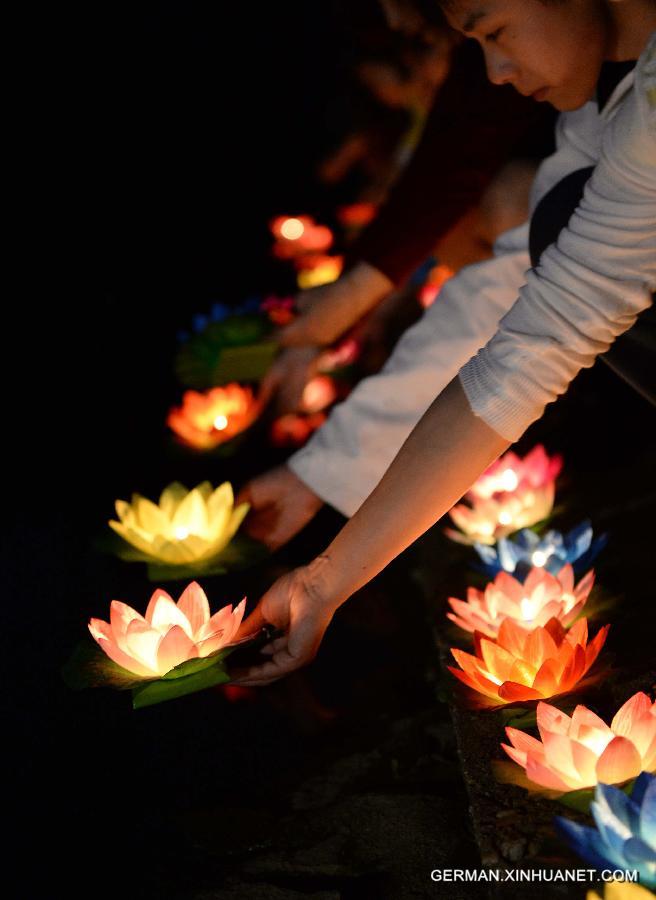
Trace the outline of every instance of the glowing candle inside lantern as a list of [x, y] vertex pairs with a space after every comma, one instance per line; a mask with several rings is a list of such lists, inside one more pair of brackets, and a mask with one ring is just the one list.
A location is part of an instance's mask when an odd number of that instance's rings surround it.
[[213, 424], [215, 429], [219, 430], [223, 430], [227, 427], [228, 421], [227, 417], [224, 415], [218, 415], [215, 419]]
[[501, 476], [501, 483], [503, 491], [513, 491], [517, 488], [519, 481], [517, 474], [511, 469], [506, 469]]
[[534, 566], [539, 567], [544, 567], [548, 559], [547, 554], [542, 551], [538, 550], [533, 553], [531, 558]]
[[535, 618], [539, 605], [537, 600], [524, 597], [520, 602], [521, 615], [523, 620], [527, 621], [531, 621]]
[[597, 755], [601, 755], [612, 739], [613, 735], [591, 729], [589, 734], [581, 733], [578, 738], [580, 742], [596, 753]]
[[179, 527], [175, 529], [175, 535], [177, 539], [181, 540], [185, 540], [189, 535], [189, 530], [184, 527]]
[[302, 222], [297, 218], [287, 218], [282, 224], [280, 229], [282, 237], [288, 240], [298, 240], [303, 235], [305, 228]]
[[498, 517], [498, 520], [501, 525], [510, 525], [512, 522], [512, 515], [507, 511], [501, 511]]

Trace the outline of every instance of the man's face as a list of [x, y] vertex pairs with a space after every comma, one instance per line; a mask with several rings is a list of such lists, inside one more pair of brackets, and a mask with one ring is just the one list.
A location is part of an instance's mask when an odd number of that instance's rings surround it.
[[601, 3], [596, 0], [564, 0], [546, 3], [539, 0], [458, 0], [445, 9], [446, 16], [453, 27], [467, 36], [475, 38], [483, 47], [489, 79], [496, 84], [512, 84], [521, 94], [548, 101], [559, 110], [577, 109], [593, 97], [608, 39], [608, 26]]

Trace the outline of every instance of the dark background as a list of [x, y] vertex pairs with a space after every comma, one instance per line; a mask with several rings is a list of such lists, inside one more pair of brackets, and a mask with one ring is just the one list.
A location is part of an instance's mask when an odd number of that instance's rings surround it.
[[[114, 596], [143, 607], [152, 588], [142, 572], [95, 553], [90, 542], [111, 515], [113, 499], [136, 490], [153, 495], [168, 481], [229, 477], [236, 483], [274, 461], [256, 446], [224, 473], [196, 461], [179, 462], [170, 456], [162, 421], [177, 391], [171, 367], [176, 331], [213, 301], [237, 302], [253, 292], [289, 286], [268, 255], [267, 219], [279, 212], [311, 212], [329, 219], [338, 198], [317, 185], [314, 164], [362, 108], [350, 67], [363, 33], [378, 21], [374, 2], [284, 0], [274, 4], [159, 3], [99, 5], [52, 11], [40, 23], [48, 50], [38, 71], [37, 131], [28, 159], [39, 202], [25, 201], [22, 211], [44, 240], [30, 244], [25, 279], [39, 281], [35, 302], [8, 304], [18, 323], [6, 328], [8, 449], [18, 452], [6, 469], [7, 515], [3, 572], [8, 706], [16, 716], [6, 733], [17, 758], [5, 772], [5, 792], [19, 800], [13, 833], [28, 854], [18, 896], [191, 897], [240, 869], [240, 855], [275, 833], [289, 797], [305, 771], [349, 745], [355, 752], [388, 739], [391, 720], [436, 706], [425, 672], [432, 650], [419, 605], [398, 573], [395, 591], [374, 590], [334, 625], [311, 672], [248, 703], [231, 704], [217, 691], [134, 714], [122, 694], [72, 694], [58, 673], [90, 615], [104, 616]], [[640, 504], [653, 441], [653, 414], [647, 405], [597, 366], [543, 424], [540, 438], [566, 454], [571, 470], [586, 474], [589, 496], [612, 485], [609, 518], [623, 502]], [[442, 798], [451, 841], [447, 865], [477, 865], [454, 747], [446, 741], [426, 783], [417, 775], [417, 789]], [[327, 513], [269, 569], [206, 584], [213, 606], [260, 594], [281, 567], [309, 558], [341, 523], [338, 516]], [[390, 886], [375, 878], [364, 885], [347, 880], [343, 896], [381, 897]], [[211, 836], [198, 844], [180, 824], [191, 818]], [[632, 573], [645, 593], [646, 567]], [[414, 759], [425, 749], [411, 742], [406, 750]], [[321, 880], [305, 884], [308, 892], [331, 884]]]
[[[270, 260], [267, 223], [274, 213], [310, 212], [329, 221], [337, 203], [350, 197], [325, 192], [313, 174], [317, 162], [367, 106], [350, 71], [362, 29], [382, 27], [374, 0], [350, 8], [337, 0], [286, 0], [274, 4], [173, 2], [99, 5], [51, 11], [39, 22], [45, 47], [38, 71], [37, 135], [30, 147], [29, 168], [39, 201], [21, 210], [43, 240], [30, 245], [25, 277], [36, 286], [36, 302], [14, 302], [5, 343], [13, 437], [3, 554], [6, 650], [12, 688], [7, 693], [13, 762], [5, 796], [17, 800], [13, 835], [25, 857], [19, 868], [19, 896], [188, 897], [221, 881], [226, 863], [199, 849], [179, 822], [204, 815], [223, 842], [244, 853], [255, 835], [271, 835], [302, 772], [337, 746], [386, 733], [388, 717], [426, 702], [426, 692], [409, 702], [406, 684], [417, 668], [398, 655], [397, 622], [375, 603], [326, 643], [324, 670], [254, 701], [232, 705], [217, 691], [134, 715], [126, 694], [72, 693], [61, 681], [60, 669], [78, 640], [85, 640], [89, 615], [105, 616], [112, 597], [143, 607], [152, 589], [143, 571], [98, 554], [91, 544], [112, 514], [114, 498], [137, 491], [154, 496], [168, 480], [231, 479], [236, 485], [278, 460], [255, 447], [228, 468], [172, 457], [163, 424], [167, 409], [180, 394], [171, 369], [176, 332], [215, 300], [236, 303], [254, 292], [290, 289], [289, 276]], [[340, 516], [325, 512], [311, 531], [264, 571], [205, 584], [213, 606], [259, 596], [281, 570], [316, 554], [340, 524]], [[337, 717], [345, 722], [324, 748], [323, 729]], [[472, 852], [462, 824], [464, 853]], [[168, 585], [176, 597], [183, 585]]]

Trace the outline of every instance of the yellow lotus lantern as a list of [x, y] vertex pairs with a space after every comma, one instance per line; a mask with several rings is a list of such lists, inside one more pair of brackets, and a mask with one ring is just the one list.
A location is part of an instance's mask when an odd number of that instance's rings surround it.
[[604, 891], [603, 898], [594, 891], [589, 891], [586, 895], [586, 900], [654, 900], [654, 894], [646, 888], [636, 883], [616, 880], [608, 882], [605, 886]]
[[543, 446], [538, 445], [523, 459], [512, 452], [507, 453], [489, 467], [472, 486], [466, 496], [471, 506], [461, 503], [454, 506], [450, 512], [451, 519], [461, 532], [447, 531], [450, 538], [463, 543], [480, 543], [490, 545], [500, 538], [520, 529], [530, 527], [547, 518], [551, 514], [555, 495], [555, 479], [562, 467], [561, 456], [548, 457]]
[[342, 256], [319, 255], [314, 257], [302, 258], [299, 262], [297, 277], [297, 284], [299, 288], [304, 290], [309, 288], [331, 283], [339, 278], [343, 270], [344, 260]]
[[567, 792], [594, 787], [598, 783], [621, 784], [639, 775], [641, 771], [656, 772], [656, 705], [644, 692], [637, 692], [619, 709], [609, 726], [597, 715], [581, 704], [576, 707], [571, 717], [549, 704], [539, 703], [537, 707], [537, 723], [541, 741], [511, 727], [505, 728], [511, 745], [501, 744], [508, 756], [524, 770], [527, 778], [536, 786], [562, 792]]
[[206, 450], [214, 448], [230, 440], [250, 426], [260, 413], [260, 405], [254, 396], [251, 388], [232, 383], [222, 387], [215, 387], [205, 392], [189, 390], [184, 393], [182, 405], [171, 410], [167, 419], [167, 424], [184, 443], [196, 449]]
[[461, 668], [449, 667], [452, 674], [476, 693], [478, 706], [492, 706], [545, 699], [569, 692], [575, 688], [594, 663], [605, 641], [610, 626], [604, 626], [589, 644], [586, 618], [580, 619], [567, 631], [557, 619], [550, 619], [545, 626], [527, 630], [511, 619], [506, 618], [500, 624], [496, 641], [475, 633], [476, 656], [453, 647], [451, 653]]
[[543, 626], [554, 617], [564, 626], [569, 626], [576, 618], [584, 607], [594, 582], [594, 571], [590, 572], [575, 585], [572, 565], [565, 565], [556, 576], [539, 567], [532, 568], [524, 583], [503, 571], [482, 591], [472, 587], [468, 588], [466, 602], [452, 597], [448, 601], [454, 611], [446, 615], [461, 628], [469, 632], [478, 632], [490, 638], [496, 638], [503, 620], [510, 619], [525, 628]]
[[191, 491], [175, 481], [165, 488], [157, 504], [135, 493], [131, 503], [121, 500], [116, 500], [116, 510], [119, 521], [111, 520], [109, 526], [126, 541], [153, 561], [175, 566], [210, 560], [220, 554], [233, 538], [249, 509], [245, 502], [235, 508], [232, 486], [226, 481], [214, 490], [210, 482], [203, 482]]
[[176, 604], [168, 593], [159, 588], [153, 593], [144, 616], [125, 603], [115, 600], [110, 604], [110, 623], [92, 617], [88, 625], [91, 635], [108, 657], [127, 671], [146, 679], [162, 677], [181, 664], [193, 659], [206, 658], [233, 643], [242, 620], [246, 603], [244, 598], [235, 609], [230, 604], [211, 616], [208, 600], [200, 585], [193, 582], [185, 590]]
[[499, 539], [525, 527], [529, 527], [547, 518], [550, 514], [553, 507], [555, 487], [553, 483], [539, 490], [525, 490], [518, 494], [498, 499], [475, 501], [472, 507], [461, 504], [454, 506], [448, 514], [461, 533], [450, 530], [446, 531], [452, 539], [462, 543], [477, 543], [492, 545]]

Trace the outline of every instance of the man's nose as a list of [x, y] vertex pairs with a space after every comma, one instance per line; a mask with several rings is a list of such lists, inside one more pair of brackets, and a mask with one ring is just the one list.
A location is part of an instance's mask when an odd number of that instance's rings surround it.
[[511, 83], [517, 83], [518, 68], [512, 60], [497, 50], [485, 48], [485, 59], [488, 78], [493, 84], [500, 85]]

